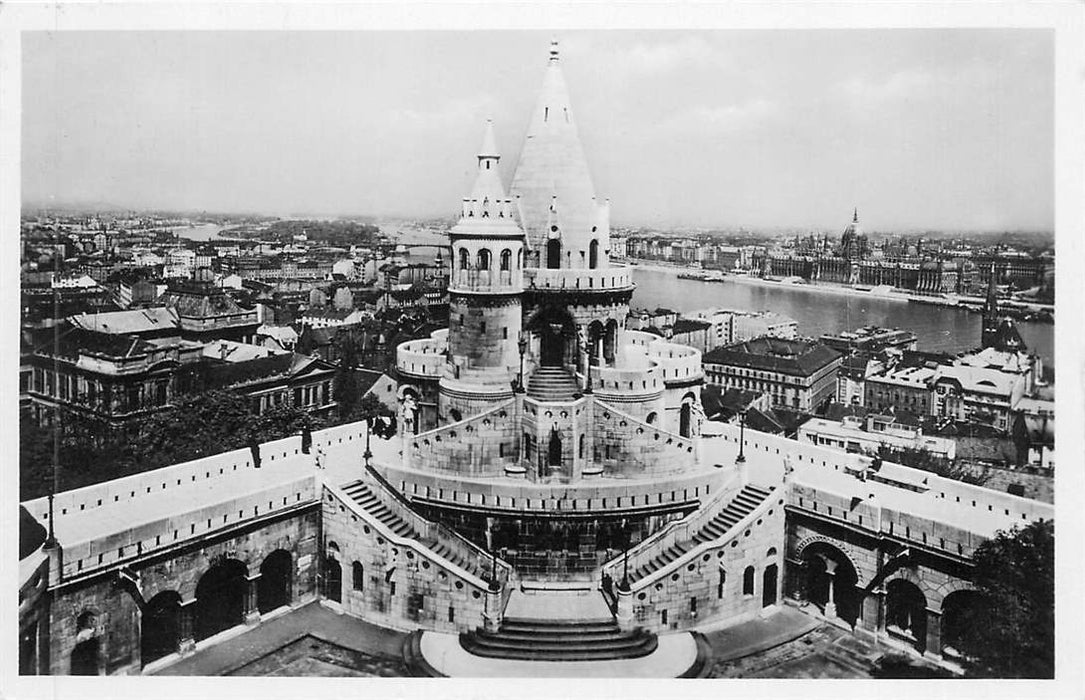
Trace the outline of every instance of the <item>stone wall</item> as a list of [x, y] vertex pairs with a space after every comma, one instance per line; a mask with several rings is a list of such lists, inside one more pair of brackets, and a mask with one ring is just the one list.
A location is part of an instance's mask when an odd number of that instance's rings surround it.
[[[245, 564], [249, 578], [257, 576], [266, 557], [279, 549], [290, 553], [293, 566], [292, 601], [296, 604], [313, 598], [316, 592], [316, 574], [315, 559], [318, 552], [319, 512], [314, 506], [283, 516], [250, 521], [239, 531], [217, 533], [210, 537], [188, 542], [172, 551], [162, 552], [131, 563], [128, 567], [137, 578], [139, 591], [146, 602], [165, 590], [178, 593], [182, 602], [194, 602], [197, 583], [216, 561], [232, 558]], [[119, 585], [116, 569], [65, 582], [54, 589], [50, 617], [50, 673], [70, 674], [71, 654], [78, 642], [91, 637], [98, 638], [102, 674], [138, 674], [143, 665], [140, 655], [141, 631], [140, 607], [133, 594]], [[95, 618], [91, 631], [78, 630], [79, 617], [89, 612]]]
[[[656, 632], [689, 628], [697, 625], [725, 620], [735, 622], [756, 616], [767, 602], [764, 596], [765, 572], [768, 567], [775, 566], [775, 582], [768, 598], [774, 603], [782, 602], [784, 566], [784, 509], [775, 493], [753, 513], [753, 517], [730, 537], [704, 544], [650, 575], [635, 582], [632, 590], [634, 618], [637, 624]], [[753, 567], [753, 592], [744, 592], [745, 569]]]
[[595, 459], [601, 463], [605, 474], [636, 478], [651, 474], [672, 474], [691, 468], [696, 462], [696, 453], [694, 441], [666, 431], [659, 425], [648, 424], [603, 403], [594, 403], [593, 408], [593, 440], [595, 448]]
[[[338, 560], [342, 569], [341, 607], [345, 612], [378, 625], [403, 630], [422, 628], [447, 632], [467, 631], [482, 625], [487, 603], [486, 586], [483, 581], [437, 557], [420, 543], [398, 537], [365, 518], [352, 504], [327, 491], [323, 501], [324, 555]], [[361, 566], [360, 588], [355, 585], [354, 575], [355, 561]]]
[[404, 448], [404, 463], [415, 468], [473, 476], [504, 476], [506, 466], [516, 466], [519, 462], [520, 427], [515, 401], [509, 401], [496, 406], [485, 412], [433, 430], [406, 438]]

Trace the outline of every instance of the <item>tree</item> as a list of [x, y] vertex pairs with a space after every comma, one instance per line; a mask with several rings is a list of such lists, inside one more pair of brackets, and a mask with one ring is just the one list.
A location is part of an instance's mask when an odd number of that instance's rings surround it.
[[373, 394], [365, 394], [358, 405], [356, 414], [358, 419], [367, 421], [372, 427], [373, 435], [388, 440], [396, 434], [396, 419], [395, 412], [384, 404]]
[[974, 579], [978, 594], [978, 600], [964, 612], [963, 636], [959, 643], [964, 654], [973, 659], [971, 674], [984, 677], [1025, 678], [1054, 678], [1054, 523], [1050, 520], [1038, 520], [1021, 529], [1016, 527], [1008, 532], [1001, 531], [978, 547], [972, 557], [975, 566]]
[[976, 485], [982, 485], [987, 482], [990, 476], [987, 470], [977, 472], [970, 468], [934, 454], [924, 448], [909, 448], [893, 449], [883, 443], [878, 449], [877, 457], [881, 459], [924, 471], [930, 472], [938, 476]]

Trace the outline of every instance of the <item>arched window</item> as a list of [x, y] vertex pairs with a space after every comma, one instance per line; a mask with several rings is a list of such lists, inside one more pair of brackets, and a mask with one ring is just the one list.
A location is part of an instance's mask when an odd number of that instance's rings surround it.
[[549, 269], [559, 269], [561, 266], [561, 243], [559, 239], [551, 239], [547, 242], [546, 267]]
[[501, 252], [500, 259], [500, 271], [506, 271], [510, 270], [511, 266], [511, 249], [505, 249]]
[[517, 251], [516, 269], [521, 269], [522, 267], [523, 252], [522, 249], [518, 250]]
[[724, 586], [726, 582], [726, 573], [725, 569], [721, 566], [718, 571], [718, 576], [717, 595], [718, 599], [723, 599]]
[[364, 569], [362, 564], [355, 560], [352, 565], [352, 586], [355, 591], [362, 591], [364, 588]]
[[548, 453], [548, 466], [562, 466], [562, 443], [560, 433], [555, 430], [551, 432]]
[[743, 583], [743, 595], [754, 595], [755, 570], [753, 566], [749, 566], [744, 570]]
[[650, 425], [654, 425], [656, 422], [658, 417], [656, 412], [651, 412], [646, 416], [645, 422]]
[[598, 265], [598, 260], [599, 244], [597, 239], [592, 239], [589, 245], [589, 269], [595, 269]]
[[459, 270], [466, 270], [469, 266], [469, 255], [468, 251], [464, 248], [459, 248]]
[[692, 405], [689, 403], [682, 403], [680, 410], [680, 419], [679, 432], [680, 436], [689, 438], [691, 435], [691, 431]]
[[585, 455], [585, 435], [581, 434], [579, 437], [579, 446], [578, 450], [579, 458], [583, 459]]
[[481, 270], [489, 270], [491, 263], [491, 252], [487, 249], [483, 248], [478, 251], [477, 258], [477, 267]]
[[462, 415], [460, 411], [454, 408], [450, 410], [450, 417], [453, 422], [458, 422], [462, 420]]

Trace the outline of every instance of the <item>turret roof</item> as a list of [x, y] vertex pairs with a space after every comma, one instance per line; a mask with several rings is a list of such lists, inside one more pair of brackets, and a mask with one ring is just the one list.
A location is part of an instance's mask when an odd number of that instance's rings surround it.
[[536, 245], [547, 236], [546, 228], [553, 198], [557, 198], [558, 226], [566, 231], [586, 232], [598, 222], [599, 211], [595, 203], [595, 191], [578, 133], [555, 41], [552, 45], [542, 87], [534, 109], [518, 164], [509, 191], [521, 197], [522, 225]]

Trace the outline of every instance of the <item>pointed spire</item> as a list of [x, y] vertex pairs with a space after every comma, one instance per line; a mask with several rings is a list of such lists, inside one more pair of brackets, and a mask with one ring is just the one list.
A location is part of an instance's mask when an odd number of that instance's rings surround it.
[[478, 154], [478, 159], [489, 158], [499, 159], [500, 155], [497, 148], [494, 135], [492, 119], [487, 119], [483, 141]]
[[855, 207], [853, 217], [853, 223], [858, 223], [857, 207]]

